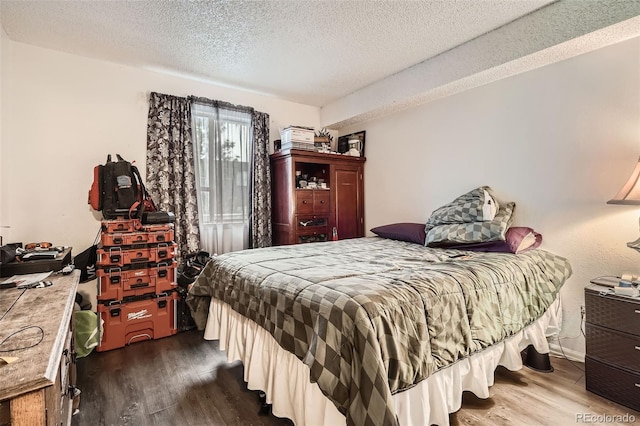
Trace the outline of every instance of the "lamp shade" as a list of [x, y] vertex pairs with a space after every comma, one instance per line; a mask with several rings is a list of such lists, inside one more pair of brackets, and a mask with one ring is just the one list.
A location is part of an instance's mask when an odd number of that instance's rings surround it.
[[606, 203], [610, 204], [640, 205], [640, 158], [631, 175], [622, 188], [612, 199]]

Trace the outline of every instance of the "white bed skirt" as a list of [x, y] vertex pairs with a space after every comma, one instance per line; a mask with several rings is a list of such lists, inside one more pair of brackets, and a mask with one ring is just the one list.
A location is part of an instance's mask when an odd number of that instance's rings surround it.
[[[345, 418], [323, 394], [316, 383], [310, 383], [308, 367], [292, 354], [282, 349], [271, 335], [257, 324], [234, 311], [227, 304], [212, 298], [204, 338], [208, 340], [219, 340], [220, 349], [226, 351], [229, 362], [240, 361], [244, 364], [244, 377], [249, 389], [265, 391], [267, 403], [271, 403], [274, 416], [290, 418], [298, 426], [336, 425], [345, 424]], [[409, 390], [393, 395], [397, 417], [401, 426], [449, 425], [449, 414], [461, 408], [463, 391], [470, 391], [480, 398], [489, 398], [489, 388], [494, 382], [494, 370], [500, 365], [514, 371], [522, 368], [521, 351], [532, 343], [539, 353], [549, 353], [549, 348], [546, 336], [559, 332], [562, 312], [558, 298], [543, 316], [517, 334], [503, 341], [437, 372]]]

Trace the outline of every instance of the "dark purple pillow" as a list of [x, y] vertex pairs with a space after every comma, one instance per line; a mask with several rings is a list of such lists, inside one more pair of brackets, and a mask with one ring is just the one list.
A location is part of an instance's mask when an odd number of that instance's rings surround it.
[[395, 240], [418, 243], [424, 246], [425, 242], [426, 236], [424, 223], [395, 223], [390, 225], [379, 226], [371, 229], [370, 231], [381, 237]]
[[489, 242], [483, 242], [463, 244], [447, 245], [438, 245], [439, 248], [453, 249], [474, 251], [481, 252], [497, 252], [512, 253], [509, 244], [505, 241], [491, 241]]
[[[532, 228], [526, 227], [510, 227], [505, 234], [506, 241], [497, 241], [463, 244], [449, 245], [442, 248], [448, 248], [484, 252], [492, 252], [519, 253], [539, 247], [542, 242], [542, 235], [536, 232]], [[526, 242], [522, 242], [529, 233], [534, 234]]]

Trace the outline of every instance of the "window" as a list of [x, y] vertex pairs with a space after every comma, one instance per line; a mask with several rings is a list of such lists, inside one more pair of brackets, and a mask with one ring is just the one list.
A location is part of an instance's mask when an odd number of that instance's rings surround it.
[[218, 254], [248, 248], [250, 222], [252, 181], [251, 176], [252, 152], [253, 142], [251, 113], [216, 105], [202, 104], [197, 102], [192, 105], [192, 120], [196, 189], [198, 200], [198, 212], [200, 223], [201, 244], [204, 250]]
[[250, 181], [249, 177], [251, 153], [251, 114], [195, 103], [192, 109], [195, 158], [196, 167], [199, 207], [202, 223], [209, 224], [220, 222], [242, 222], [247, 219], [249, 211]]

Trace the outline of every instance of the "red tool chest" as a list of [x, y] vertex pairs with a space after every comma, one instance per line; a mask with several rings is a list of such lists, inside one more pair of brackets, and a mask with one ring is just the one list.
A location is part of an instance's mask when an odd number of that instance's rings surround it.
[[96, 347], [96, 351], [105, 351], [120, 348], [136, 342], [167, 337], [177, 333], [177, 306], [178, 294], [173, 292], [154, 295], [136, 300], [117, 302], [111, 302], [107, 304], [98, 304], [98, 309], [101, 338], [100, 344]]
[[137, 219], [102, 220], [100, 238], [101, 246], [97, 251], [97, 285], [98, 313], [101, 318], [101, 340], [96, 350], [103, 351], [120, 348], [139, 341], [167, 337], [177, 332], [177, 317], [176, 305], [178, 300], [176, 278], [177, 263], [175, 259], [177, 245], [175, 245], [173, 223], [144, 225]]

